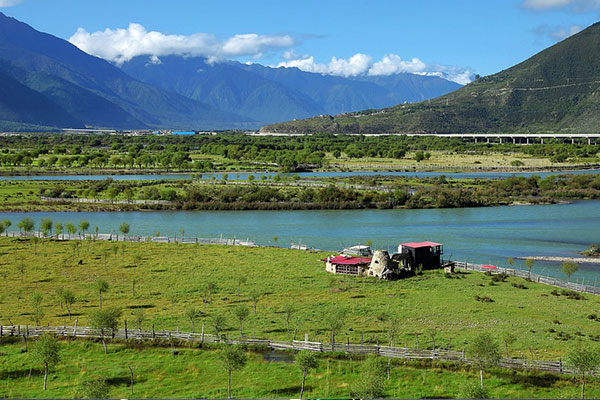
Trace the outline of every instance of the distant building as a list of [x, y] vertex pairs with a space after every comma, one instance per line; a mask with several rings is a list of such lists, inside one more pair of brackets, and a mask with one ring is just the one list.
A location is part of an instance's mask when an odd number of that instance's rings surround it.
[[371, 258], [363, 257], [349, 257], [341, 255], [334, 257], [329, 257], [323, 260], [326, 262], [326, 271], [335, 274], [342, 274], [364, 276], [368, 274], [369, 267], [371, 263]]
[[341, 254], [347, 256], [354, 256], [369, 257], [373, 255], [373, 254], [369, 246], [363, 245], [358, 245], [343, 249]]
[[443, 253], [443, 244], [432, 242], [410, 242], [401, 244], [398, 247], [398, 258], [402, 264], [402, 269], [409, 270], [416, 273], [420, 265], [423, 270], [441, 268], [441, 256]]

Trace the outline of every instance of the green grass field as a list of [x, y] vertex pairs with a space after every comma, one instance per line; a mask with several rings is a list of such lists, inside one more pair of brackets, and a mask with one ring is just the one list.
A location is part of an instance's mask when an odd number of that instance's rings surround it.
[[[336, 338], [358, 343], [363, 333], [365, 341], [388, 343], [389, 321], [384, 324], [376, 318], [383, 310], [397, 319], [399, 335], [394, 345], [416, 347], [416, 333], [421, 348], [433, 347], [431, 332], [435, 332], [436, 345], [462, 350], [477, 333], [491, 332], [501, 344], [501, 335], [510, 330], [519, 338], [509, 349], [511, 357], [557, 360], [573, 345], [597, 346], [599, 322], [587, 318], [598, 311], [600, 299], [588, 294], [582, 301], [551, 295], [553, 288], [516, 278], [490, 285], [491, 277], [478, 273], [466, 273], [449, 279], [440, 271], [426, 272], [421, 276], [391, 282], [328, 274], [319, 260], [327, 254], [282, 249], [147, 243], [131, 243], [115, 245], [108, 242], [82, 241], [77, 257], [76, 242], [41, 241], [36, 247], [30, 239], [13, 239], [2, 237], [0, 241], [0, 273], [5, 284], [0, 294], [0, 318], [2, 324], [33, 324], [32, 293], [42, 293], [43, 325], [72, 325], [77, 318], [79, 327], [87, 324], [90, 313], [98, 308], [99, 297], [92, 284], [99, 278], [109, 281], [110, 289], [103, 296], [103, 306], [121, 308], [130, 328], [137, 328], [134, 316], [135, 310], [144, 310], [143, 328], [191, 330], [191, 323], [183, 314], [192, 306], [203, 313], [195, 324], [197, 332], [204, 323], [206, 333], [214, 333], [210, 319], [219, 313], [227, 317], [227, 336], [239, 336], [239, 325], [231, 310], [241, 304], [253, 309], [248, 293], [255, 288], [263, 293], [257, 304], [257, 312], [244, 321], [244, 335], [290, 340], [296, 332], [300, 339], [307, 333], [310, 340], [329, 342], [329, 333], [322, 317], [333, 308], [343, 308], [348, 312], [344, 327]], [[72, 398], [83, 381], [92, 375], [108, 379], [111, 397], [122, 398], [129, 395], [129, 364], [137, 367], [136, 397], [226, 397], [226, 375], [218, 361], [218, 346], [201, 349], [184, 348], [173, 360], [169, 348], [150, 347], [121, 343], [109, 344], [109, 355], [104, 355], [101, 344], [82, 340], [61, 342], [63, 360], [51, 373], [48, 392], [42, 392], [42, 378], [33, 362], [28, 354], [22, 352], [23, 342], [5, 341], [1, 348], [0, 397], [45, 397]], [[447, 365], [404, 364], [398, 359], [385, 392], [387, 397], [456, 397], [465, 382], [477, 379], [478, 371]], [[261, 353], [253, 352], [247, 367], [234, 375], [234, 397], [298, 397], [300, 371], [291, 363], [265, 361]], [[493, 397], [510, 398], [576, 397], [579, 389], [576, 380], [567, 376], [497, 370], [485, 376]], [[360, 359], [330, 356], [320, 358], [318, 370], [308, 377], [308, 397], [347, 397], [360, 371]], [[70, 288], [77, 296], [71, 322], [55, 294], [59, 288]], [[207, 282], [216, 283], [212, 304], [203, 301]], [[291, 304], [295, 310], [287, 331], [284, 308]], [[600, 386], [594, 381], [589, 388], [589, 396], [600, 396]], [[477, 302], [475, 296], [492, 298], [492, 303]], [[132, 295], [132, 280], [136, 278], [136, 295]], [[515, 288], [513, 284], [525, 284], [527, 289]], [[240, 285], [238, 276], [246, 277]]]
[[[170, 348], [138, 346], [134, 344], [117, 343], [108, 345], [109, 354], [105, 355], [101, 344], [82, 340], [61, 341], [61, 362], [50, 372], [47, 391], [42, 390], [43, 374], [27, 352], [23, 352], [23, 342], [4, 341], [0, 349], [3, 361], [0, 365], [0, 397], [5, 398], [76, 398], [85, 380], [101, 377], [110, 385], [109, 397], [117, 398], [227, 398], [227, 375], [219, 360], [219, 347], [208, 349], [177, 348], [178, 353], [173, 359]], [[456, 398], [466, 382], [478, 382], [478, 371], [450, 364], [412, 363], [404, 364], [402, 360], [395, 360], [392, 366], [390, 381], [386, 381], [384, 393], [386, 398]], [[249, 362], [243, 370], [233, 373], [232, 394], [233, 398], [298, 398], [301, 378], [301, 372], [293, 362], [293, 352], [285, 362], [265, 359], [266, 353], [248, 352]], [[578, 382], [573, 377], [531, 372], [527, 373], [497, 369], [485, 374], [484, 383], [494, 398], [576, 398], [579, 394]], [[361, 358], [330, 357], [320, 356], [317, 369], [308, 375], [305, 398], [347, 398], [361, 372]], [[593, 380], [586, 389], [589, 398], [600, 397], [600, 385]], [[135, 367], [134, 396], [130, 391], [130, 366]]]
[[[479, 273], [462, 274], [452, 279], [446, 278], [442, 271], [426, 272], [421, 276], [391, 282], [372, 279], [327, 274], [320, 259], [328, 255], [275, 248], [249, 248], [191, 244], [129, 243], [116, 245], [109, 242], [82, 241], [77, 257], [76, 242], [43, 241], [35, 247], [29, 239], [12, 239], [1, 237], [0, 242], [0, 272], [5, 283], [0, 298], [0, 317], [3, 324], [33, 324], [32, 293], [42, 293], [43, 325], [71, 325], [65, 310], [59, 303], [56, 293], [59, 288], [71, 289], [77, 298], [72, 311], [80, 326], [86, 325], [89, 314], [98, 308], [99, 297], [92, 284], [100, 278], [109, 282], [110, 290], [103, 295], [103, 306], [120, 308], [130, 327], [135, 327], [134, 312], [141, 309], [144, 313], [143, 327], [147, 329], [154, 323], [156, 329], [192, 329], [184, 311], [193, 307], [203, 312], [195, 323], [197, 332], [204, 323], [206, 333], [213, 333], [211, 318], [219, 313], [227, 318], [227, 335], [239, 335], [239, 324], [231, 311], [240, 304], [252, 309], [249, 293], [255, 289], [261, 292], [256, 315], [252, 311], [244, 324], [243, 335], [290, 340], [296, 332], [301, 339], [308, 333], [310, 340], [329, 341], [329, 332], [322, 319], [333, 308], [343, 308], [347, 313], [344, 330], [338, 334], [338, 340], [359, 342], [362, 334], [365, 340], [387, 342], [388, 321], [383, 327], [377, 316], [383, 311], [396, 318], [398, 334], [395, 345], [415, 347], [417, 333], [422, 347], [432, 347], [431, 332], [435, 332], [436, 345], [462, 350], [471, 338], [482, 331], [488, 331], [498, 336], [507, 331], [515, 333], [519, 339], [511, 348], [511, 356], [557, 360], [577, 338], [591, 344], [596, 340], [600, 323], [587, 317], [598, 312], [600, 298], [588, 294], [583, 301], [550, 294], [554, 288], [517, 278], [491, 285], [491, 278]], [[208, 282], [216, 284], [212, 304], [205, 301]], [[287, 331], [284, 308], [292, 304], [294, 311]], [[487, 303], [476, 301], [475, 296], [492, 298], [493, 302]], [[237, 294], [239, 276], [246, 277]], [[513, 284], [524, 283], [527, 289], [515, 288]], [[135, 279], [135, 297], [131, 291]]]

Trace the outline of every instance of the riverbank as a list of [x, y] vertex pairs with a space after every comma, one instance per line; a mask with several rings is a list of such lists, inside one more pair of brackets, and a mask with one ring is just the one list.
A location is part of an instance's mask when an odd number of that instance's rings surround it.
[[562, 257], [540, 256], [532, 256], [530, 257], [520, 257], [520, 259], [524, 259], [529, 258], [535, 260], [555, 262], [573, 262], [577, 263], [596, 264], [600, 264], [600, 258], [590, 257]]

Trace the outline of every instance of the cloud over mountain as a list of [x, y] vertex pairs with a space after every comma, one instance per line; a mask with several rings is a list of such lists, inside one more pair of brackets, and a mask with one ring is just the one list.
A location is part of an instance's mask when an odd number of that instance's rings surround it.
[[295, 67], [303, 71], [347, 77], [366, 76], [387, 76], [402, 73], [412, 73], [421, 75], [438, 76], [464, 85], [472, 81], [474, 76], [472, 72], [466, 68], [447, 66], [436, 64], [428, 65], [416, 57], [409, 60], [404, 60], [399, 56], [395, 54], [386, 54], [379, 61], [373, 62], [373, 58], [367, 54], [358, 53], [346, 59], [342, 58], [332, 57], [329, 63], [320, 63], [316, 62], [313, 56], [307, 55], [290, 60], [292, 53], [285, 54], [286, 61], [281, 62], [275, 67], [286, 67], [290, 68]]
[[263, 53], [272, 49], [288, 48], [294, 45], [294, 39], [288, 35], [276, 35], [238, 34], [224, 40], [220, 40], [214, 35], [207, 33], [197, 33], [190, 35], [178, 35], [166, 34], [155, 31], [149, 31], [143, 26], [132, 22], [127, 28], [107, 29], [91, 33], [80, 27], [68, 40], [82, 50], [110, 61], [120, 64], [140, 55], [164, 56], [168, 55], [203, 56], [214, 59], [226, 57], [247, 56], [259, 56]]

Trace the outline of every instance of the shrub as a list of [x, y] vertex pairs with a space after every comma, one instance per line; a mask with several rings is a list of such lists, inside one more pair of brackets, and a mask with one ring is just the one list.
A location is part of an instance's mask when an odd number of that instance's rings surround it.
[[485, 303], [490, 303], [494, 301], [489, 297], [487, 296], [481, 297], [477, 295], [473, 298], [477, 301]]
[[459, 393], [457, 398], [468, 399], [489, 399], [491, 396], [486, 388], [482, 388], [478, 382], [474, 381], [470, 381], [463, 385], [462, 389]]

